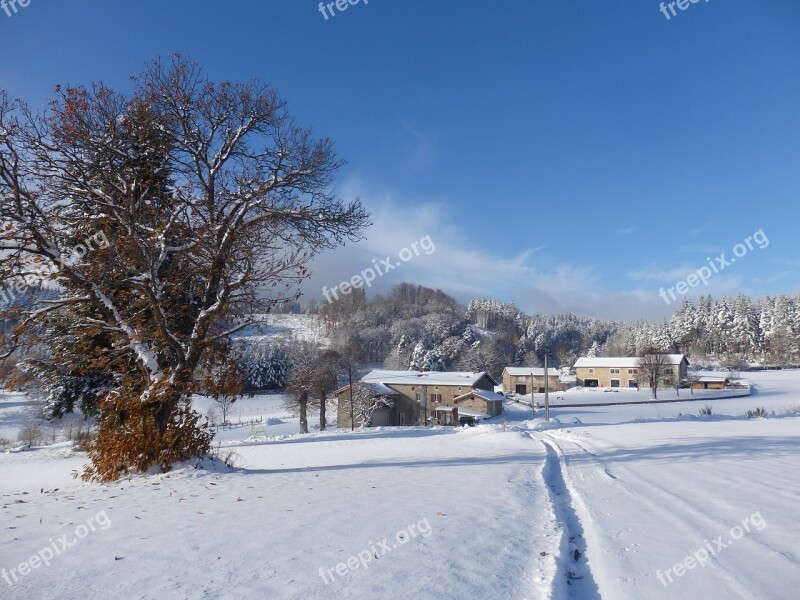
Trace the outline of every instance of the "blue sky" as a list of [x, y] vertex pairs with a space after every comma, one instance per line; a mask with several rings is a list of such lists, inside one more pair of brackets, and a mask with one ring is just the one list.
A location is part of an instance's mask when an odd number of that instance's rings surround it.
[[694, 295], [798, 293], [800, 170], [800, 5], [794, 0], [702, 0], [667, 20], [653, 0], [548, 2], [538, 1], [364, 0], [326, 20], [311, 0], [126, 2], [34, 0], [9, 18], [0, 9], [0, 88], [42, 106], [57, 83], [79, 84], [99, 80], [123, 89], [147, 59], [178, 50], [201, 63], [213, 79], [243, 80], [257, 77], [276, 86], [298, 121], [333, 139], [348, 164], [341, 172], [336, 189], [345, 197], [359, 195], [375, 216], [365, 242], [329, 253], [315, 261], [313, 279], [304, 286], [307, 297], [320, 297], [323, 284], [331, 287], [427, 235], [435, 242], [436, 252], [420, 255], [375, 281], [374, 292], [404, 280], [440, 287], [460, 298], [495, 297], [535, 313], [567, 311], [628, 320], [663, 317], [673, 311], [658, 295], [713, 258], [762, 229], [769, 241], [689, 292]]

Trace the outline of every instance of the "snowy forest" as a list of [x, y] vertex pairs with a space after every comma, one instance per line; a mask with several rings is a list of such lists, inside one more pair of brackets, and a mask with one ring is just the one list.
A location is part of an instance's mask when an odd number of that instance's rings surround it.
[[[334, 348], [358, 348], [362, 364], [401, 370], [453, 370], [486, 371], [497, 378], [505, 366], [541, 366], [546, 354], [553, 366], [571, 366], [579, 356], [636, 356], [651, 348], [687, 354], [693, 366], [714, 366], [740, 368], [750, 365], [784, 365], [800, 363], [800, 298], [782, 295], [753, 300], [742, 294], [733, 299], [704, 296], [695, 301], [686, 300], [668, 321], [625, 323], [584, 317], [569, 313], [527, 315], [513, 305], [490, 299], [475, 299], [465, 306], [441, 291], [405, 283], [396, 286], [386, 295], [367, 299], [362, 289], [334, 303], [294, 305], [293, 310], [318, 315], [320, 324]], [[237, 351], [250, 388], [282, 388], [290, 368], [291, 352], [281, 344], [247, 344]]]

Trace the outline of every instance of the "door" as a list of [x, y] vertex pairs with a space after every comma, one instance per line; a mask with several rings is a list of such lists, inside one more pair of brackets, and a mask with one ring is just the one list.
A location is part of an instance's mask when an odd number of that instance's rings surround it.
[[383, 409], [378, 409], [373, 412], [370, 425], [373, 427], [384, 426], [388, 426], [390, 423], [390, 411], [386, 408], [381, 408]]
[[522, 395], [526, 395], [527, 393], [527, 386], [524, 384], [517, 384], [515, 390], [517, 394]]

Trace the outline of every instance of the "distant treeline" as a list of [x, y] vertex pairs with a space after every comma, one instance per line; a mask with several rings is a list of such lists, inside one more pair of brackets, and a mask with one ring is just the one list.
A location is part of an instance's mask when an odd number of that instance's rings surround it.
[[692, 364], [742, 367], [744, 363], [787, 365], [800, 363], [800, 297], [782, 295], [755, 299], [740, 295], [732, 299], [703, 297], [696, 301], [686, 300], [668, 321], [629, 323], [583, 317], [569, 313], [550, 315], [527, 315], [513, 305], [490, 299], [475, 299], [465, 307], [442, 291], [411, 284], [399, 284], [386, 295], [368, 300], [361, 289], [335, 302], [309, 306], [310, 310], [318, 313], [328, 334], [334, 339], [357, 340], [366, 353], [365, 360], [395, 369], [458, 370], [484, 370], [498, 377], [504, 366], [540, 366], [546, 354], [553, 365], [571, 366], [579, 356], [635, 356], [650, 348], [687, 353]]

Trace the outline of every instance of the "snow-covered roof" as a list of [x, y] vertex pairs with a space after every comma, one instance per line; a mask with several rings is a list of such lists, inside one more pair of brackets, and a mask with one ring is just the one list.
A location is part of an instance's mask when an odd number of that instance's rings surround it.
[[461, 395], [453, 399], [456, 402], [471, 395], [474, 395], [487, 400], [497, 400], [504, 401], [505, 397], [501, 394], [491, 391], [479, 389], [474, 389], [469, 392]]
[[[610, 368], [637, 368], [640, 357], [580, 357], [576, 362], [574, 368], [587, 367]], [[685, 359], [685, 355], [681, 354], [666, 354], [669, 364], [674, 365], [678, 365]]]
[[729, 378], [721, 376], [703, 376], [695, 378], [695, 381], [700, 382], [728, 382]]
[[[395, 395], [399, 393], [397, 391], [379, 382], [367, 382], [363, 380], [357, 384], [368, 388], [372, 394], [376, 396], [389, 395]], [[340, 388], [333, 393], [337, 394], [349, 390], [349, 384]]]
[[439, 372], [431, 371], [427, 372], [409, 371], [373, 370], [362, 378], [362, 382], [377, 382], [387, 385], [452, 385], [473, 386], [487, 374], [484, 372]]
[[469, 416], [481, 418], [491, 418], [491, 415], [486, 414], [479, 411], [459, 407], [458, 412], [459, 416]]
[[[510, 376], [529, 376], [532, 374], [537, 377], [544, 377], [544, 367], [506, 367], [505, 370]], [[558, 377], [560, 374], [560, 370], [550, 367], [548, 370], [548, 377]]]
[[362, 384], [368, 387], [373, 394], [380, 395], [390, 395], [398, 393], [382, 383], [378, 382], [362, 382]]

